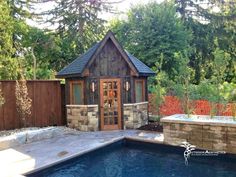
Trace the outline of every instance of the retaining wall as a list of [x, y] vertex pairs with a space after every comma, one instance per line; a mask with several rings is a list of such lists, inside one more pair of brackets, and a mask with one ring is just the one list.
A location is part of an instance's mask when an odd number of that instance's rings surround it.
[[[217, 151], [225, 151], [229, 153], [236, 153], [236, 121], [232, 121], [226, 120], [227, 117], [219, 116], [217, 120], [211, 119], [207, 120], [201, 119], [197, 120], [187, 119], [180, 119], [176, 117], [181, 115], [173, 115], [175, 116], [170, 116], [162, 119], [161, 121], [163, 124], [164, 142], [168, 144], [175, 145], [179, 145], [183, 142], [186, 141], [193, 145], [194, 145], [198, 148], [203, 149]], [[220, 121], [219, 119], [223, 119], [225, 121]], [[228, 117], [230, 119], [233, 117]]]

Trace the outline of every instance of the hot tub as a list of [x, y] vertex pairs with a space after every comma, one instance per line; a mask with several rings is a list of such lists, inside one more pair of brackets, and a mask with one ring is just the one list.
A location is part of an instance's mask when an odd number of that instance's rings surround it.
[[186, 114], [178, 114], [162, 118], [161, 121], [163, 123], [164, 141], [167, 144], [176, 145], [180, 145], [181, 143], [186, 141], [193, 145], [194, 145], [198, 148], [203, 149], [217, 151], [223, 151], [236, 154], [236, 121], [234, 121], [233, 117], [229, 116], [216, 116], [212, 119], [210, 116], [200, 115], [192, 115], [188, 118]]

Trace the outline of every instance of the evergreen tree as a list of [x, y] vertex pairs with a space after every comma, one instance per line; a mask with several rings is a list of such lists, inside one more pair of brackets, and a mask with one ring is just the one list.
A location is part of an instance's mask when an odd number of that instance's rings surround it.
[[[60, 53], [57, 54], [57, 57], [54, 57], [53, 61], [51, 61], [57, 70], [61, 69], [63, 67], [84, 52], [90, 47], [98, 41], [99, 41], [104, 34], [105, 26], [104, 26], [106, 21], [99, 17], [99, 13], [106, 11], [112, 11], [112, 1], [104, 0], [62, 0], [56, 2], [54, 9], [41, 13], [49, 17], [46, 22], [51, 24], [57, 26], [56, 30], [56, 34], [58, 39], [57, 44], [60, 49]], [[52, 0], [48, 0], [45, 2], [49, 2]]]
[[[193, 39], [190, 44], [190, 45], [193, 50], [192, 54], [190, 57], [190, 62], [191, 66], [195, 69], [195, 76], [194, 83], [199, 84], [201, 80], [206, 79], [210, 79], [214, 74], [214, 68], [212, 68], [214, 59], [214, 52], [218, 46], [222, 50], [223, 50], [230, 54], [230, 60], [227, 66], [226, 74], [224, 80], [230, 82], [235, 82], [236, 74], [235, 64], [236, 58], [236, 45], [235, 43], [236, 39], [235, 35], [236, 29], [235, 23], [236, 7], [236, 2], [229, 0], [224, 1], [218, 0], [175, 0], [177, 7], [177, 11], [181, 16], [184, 23], [193, 33]], [[219, 46], [214, 45], [214, 40], [216, 36], [219, 42]]]
[[0, 79], [15, 79], [17, 76], [17, 61], [13, 56], [13, 55], [15, 52], [15, 50], [13, 46], [13, 37], [12, 39], [14, 28], [14, 22], [12, 17], [10, 13], [11, 13], [10, 7], [8, 3], [5, 1], [0, 1]]
[[186, 51], [190, 52], [189, 43], [191, 39], [191, 32], [187, 30], [176, 13], [176, 9], [173, 3], [168, 2], [164, 2], [160, 4], [152, 2], [145, 5], [134, 7], [128, 12], [128, 19], [121, 21], [117, 20], [113, 21], [111, 25], [113, 30], [116, 34], [120, 42], [133, 54], [140, 59], [149, 66], [151, 67], [155, 66], [155, 62], [159, 62], [162, 54], [164, 59], [162, 66], [162, 70], [168, 73], [169, 77], [174, 80], [177, 73], [180, 61], [173, 55], [177, 52], [181, 52]]

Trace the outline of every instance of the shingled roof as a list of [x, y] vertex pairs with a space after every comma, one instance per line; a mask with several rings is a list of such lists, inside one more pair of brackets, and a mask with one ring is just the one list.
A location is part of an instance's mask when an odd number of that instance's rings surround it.
[[[74, 76], [81, 75], [89, 61], [91, 60], [93, 56], [101, 45], [102, 41], [93, 46], [86, 52], [82, 55], [76, 59], [60, 71], [57, 73], [56, 77], [61, 78], [71, 77]], [[154, 72], [146, 65], [138, 59], [126, 51], [124, 51], [128, 58], [130, 63], [134, 66], [137, 71], [139, 76], [150, 76], [155, 75], [155, 72]]]
[[97, 43], [86, 52], [72, 62], [57, 73], [57, 77], [61, 77], [69, 75], [77, 74], [81, 74], [84, 69], [86, 65], [92, 57], [95, 52], [97, 49], [99, 45], [99, 43]]

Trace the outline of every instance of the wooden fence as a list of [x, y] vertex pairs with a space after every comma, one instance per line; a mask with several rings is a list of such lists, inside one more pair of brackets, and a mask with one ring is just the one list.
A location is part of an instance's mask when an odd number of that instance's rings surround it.
[[[65, 125], [66, 123], [64, 93], [65, 95], [64, 86], [60, 84], [60, 81], [54, 80], [36, 80], [32, 81], [27, 81], [27, 85], [29, 96], [32, 100], [31, 116], [26, 120], [27, 126], [32, 126], [39, 127], [55, 125]], [[0, 130], [6, 130], [18, 128], [21, 128], [22, 126], [18, 113], [16, 109], [15, 87], [16, 83], [15, 81], [0, 81], [0, 87], [3, 93], [5, 101], [4, 105], [0, 109]]]

